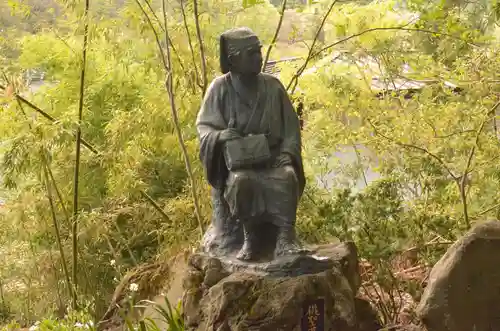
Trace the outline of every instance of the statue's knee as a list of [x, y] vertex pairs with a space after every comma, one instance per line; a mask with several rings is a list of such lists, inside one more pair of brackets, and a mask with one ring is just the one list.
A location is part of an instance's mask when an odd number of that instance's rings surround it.
[[234, 186], [244, 186], [248, 185], [250, 180], [248, 176], [245, 174], [241, 172], [234, 172], [232, 178], [233, 176], [233, 180], [232, 181]]

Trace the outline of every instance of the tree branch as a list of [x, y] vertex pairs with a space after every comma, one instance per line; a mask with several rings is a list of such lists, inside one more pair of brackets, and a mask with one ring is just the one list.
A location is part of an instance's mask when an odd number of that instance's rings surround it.
[[469, 45], [476, 47], [480, 46], [476, 44], [459, 37], [437, 31], [423, 29], [411, 28], [407, 28], [408, 25], [412, 23], [412, 21], [404, 25], [395, 27], [387, 27], [371, 28], [351, 35], [341, 39], [322, 48], [316, 52], [312, 53], [313, 46], [310, 51], [303, 66], [301, 66], [293, 77], [291, 81], [287, 87], [287, 91], [293, 83], [294, 86], [291, 92], [293, 92], [296, 86], [299, 78], [307, 66], [310, 60], [318, 56], [323, 52], [352, 39], [363, 35], [368, 33], [380, 31], [409, 31], [425, 33], [430, 34], [435, 34], [447, 37], [453, 39], [465, 42]]
[[[25, 104], [34, 110], [39, 113], [45, 118], [54, 123], [55, 122], [57, 121], [54, 117], [49, 114], [20, 95], [16, 93], [14, 93], [14, 95], [18, 102]], [[82, 138], [81, 139], [81, 144], [85, 146], [88, 149], [95, 154], [98, 154], [98, 152], [92, 145]], [[5, 90], [8, 88], [0, 84], [0, 89]], [[76, 133], [75, 136], [76, 138]]]
[[304, 63], [298, 70], [292, 78], [286, 88], [287, 91], [292, 87], [290, 92], [292, 95], [298, 83], [298, 80], [300, 76], [306, 68], [309, 62], [314, 56], [313, 51], [314, 47], [326, 21], [338, 0], [333, 0], [329, 8], [324, 16], [320, 25], [317, 30], [311, 46], [309, 50], [308, 54]]
[[159, 18], [156, 14], [151, 4], [148, 0], [144, 0], [144, 1], [149, 9], [154, 18], [159, 25], [164, 32], [167, 27], [162, 26], [161, 20]]
[[376, 134], [387, 140], [392, 142], [397, 145], [402, 147], [414, 149], [428, 155], [437, 161], [452, 178], [453, 180], [457, 181], [460, 177], [456, 176], [441, 158], [427, 149], [422, 147], [411, 144], [408, 144], [397, 141], [392, 138], [385, 135], [381, 133], [369, 119], [367, 121], [373, 129], [375, 134]]
[[470, 218], [472, 219], [476, 219], [481, 216], [490, 212], [491, 211], [500, 207], [500, 203], [498, 203], [478, 213], [472, 217]]
[[477, 131], [473, 146], [471, 147], [467, 161], [462, 174], [459, 187], [460, 187], [460, 193], [462, 200], [463, 210], [463, 214], [467, 229], [471, 229], [470, 218], [469, 220], [466, 188], [467, 179], [469, 171], [475, 152], [478, 147], [479, 139], [483, 131], [486, 124], [491, 118], [491, 116], [495, 114], [496, 109], [500, 106], [500, 99], [489, 110], [485, 119], [481, 123]]
[[170, 218], [156, 202], [153, 198], [144, 191], [140, 190], [142, 191], [140, 192], [144, 198], [146, 198], [151, 204], [163, 217], [167, 222], [171, 223], [171, 219]]
[[[59, 121], [47, 113], [37, 106], [20, 96], [16, 94], [18, 102], [23, 102], [36, 111], [42, 114], [47, 114], [44, 117], [48, 118], [53, 123]], [[67, 210], [64, 205], [63, 201], [62, 196], [56, 184], [52, 173], [49, 166], [49, 174], [56, 190], [59, 199], [64, 212], [67, 214]], [[102, 154], [97, 149], [87, 142], [82, 138], [81, 143], [86, 147], [93, 153], [97, 155]], [[156, 209], [158, 210], [158, 204], [150, 197], [147, 201]], [[6, 90], [6, 87], [0, 85], [0, 89]], [[146, 194], [142, 189], [141, 192], [142, 195]], [[21, 111], [24, 112], [22, 106], [20, 104]], [[166, 215], [161, 215], [164, 216]]]
[[356, 33], [344, 38], [324, 47], [320, 50], [318, 52], [314, 53], [312, 57], [315, 57], [323, 52], [340, 44], [350, 40], [368, 33], [380, 31], [408, 31], [425, 33], [430, 34], [435, 34], [451, 38], [457, 40], [462, 41], [470, 45], [476, 47], [480, 46], [476, 44], [468, 41], [462, 38], [445, 33], [442, 33], [438, 31], [427, 30], [425, 29], [409, 28], [405, 27], [409, 24], [406, 24], [402, 26], [392, 27], [384, 27], [372, 28]]
[[68, 224], [70, 219], [69, 214], [63, 199], [60, 191], [55, 180], [53, 173], [49, 164], [48, 161], [44, 160], [47, 164], [47, 169], [49, 177], [55, 190], [62, 209]]
[[268, 48], [266, 54], [263, 64], [262, 71], [265, 68], [268, 62], [271, 52], [273, 46], [276, 42], [278, 38], [282, 25], [286, 8], [287, 0], [283, 0], [282, 7], [281, 6], [280, 16], [277, 27], [275, 31], [274, 35]]
[[476, 133], [474, 144], [471, 148], [467, 162], [465, 168], [463, 172], [464, 176], [461, 177], [464, 177], [468, 172], [468, 170], [472, 162], [473, 157], [478, 146], [479, 139], [486, 124], [491, 118], [491, 116], [495, 114], [496, 109], [500, 106], [500, 100], [499, 100], [490, 108], [487, 114], [487, 116], [481, 123]]
[[423, 121], [432, 129], [434, 138], [444, 139], [452, 137], [457, 135], [461, 135], [463, 134], [476, 132], [476, 130], [470, 129], [462, 130], [453, 132], [448, 134], [440, 135], [439, 135], [435, 126], [428, 120], [424, 118]]

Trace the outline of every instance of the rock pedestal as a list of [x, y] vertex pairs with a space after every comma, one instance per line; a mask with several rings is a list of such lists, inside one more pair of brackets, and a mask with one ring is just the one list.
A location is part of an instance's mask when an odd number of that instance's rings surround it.
[[[210, 256], [206, 253], [199, 253], [192, 255], [189, 261], [189, 269], [184, 280], [183, 310], [187, 330], [248, 331], [290, 331], [309, 330], [313, 323], [323, 323], [321, 330], [350, 331], [361, 331], [356, 311], [359, 302], [355, 302], [355, 295], [360, 285], [356, 247], [352, 243], [327, 245], [310, 248], [312, 254], [305, 256], [290, 256], [263, 263], [240, 262], [233, 257], [220, 257]], [[378, 325], [375, 320], [371, 325]], [[365, 320], [364, 325], [370, 325]]]

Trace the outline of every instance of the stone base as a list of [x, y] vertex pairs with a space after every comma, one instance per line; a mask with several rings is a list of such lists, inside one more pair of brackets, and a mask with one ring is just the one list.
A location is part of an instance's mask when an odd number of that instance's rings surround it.
[[190, 268], [184, 281], [183, 307], [186, 326], [186, 330], [247, 331], [251, 330], [272, 331], [297, 331], [302, 329], [309, 303], [319, 300], [322, 306], [322, 318], [325, 330], [347, 331], [362, 330], [356, 317], [356, 306], [355, 295], [359, 287], [359, 280], [356, 247], [351, 243], [309, 247], [313, 255], [304, 255], [288, 256], [262, 263], [243, 262], [238, 260], [233, 256], [217, 257], [202, 253], [192, 255], [189, 262]]
[[220, 251], [203, 252], [192, 255], [190, 262], [192, 266], [201, 270], [205, 269], [208, 262], [217, 260], [225, 273], [243, 272], [272, 277], [293, 277], [302, 275], [319, 273], [337, 266], [344, 273], [349, 281], [354, 292], [357, 292], [360, 285], [360, 280], [358, 272], [358, 263], [357, 248], [353, 242], [345, 242], [305, 247], [308, 253], [297, 255], [292, 255], [284, 256], [274, 259], [268, 257], [256, 262], [241, 261], [236, 258], [237, 251], [232, 251], [225, 255], [220, 255]]
[[312, 256], [306, 255], [293, 255], [281, 257], [268, 262], [247, 262], [238, 260], [235, 256], [223, 257], [213, 257], [203, 254], [196, 254], [192, 256], [193, 265], [201, 269], [211, 259], [219, 261], [223, 271], [228, 273], [243, 272], [258, 275], [274, 277], [294, 277], [309, 274], [315, 274], [334, 268], [335, 262], [327, 257]]

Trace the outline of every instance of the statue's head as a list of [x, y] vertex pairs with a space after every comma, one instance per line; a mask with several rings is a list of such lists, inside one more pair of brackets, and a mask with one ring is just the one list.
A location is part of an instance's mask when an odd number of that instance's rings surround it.
[[261, 50], [262, 46], [260, 40], [252, 30], [246, 27], [241, 27], [229, 30], [223, 33], [220, 38], [220, 60], [221, 70], [223, 73], [232, 72], [248, 75], [258, 75], [261, 71], [263, 60]]

